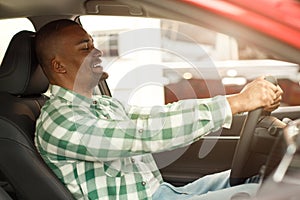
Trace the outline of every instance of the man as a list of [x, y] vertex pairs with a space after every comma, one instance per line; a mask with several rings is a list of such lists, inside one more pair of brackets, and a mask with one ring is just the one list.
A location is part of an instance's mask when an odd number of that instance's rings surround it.
[[[273, 110], [278, 107], [281, 99], [282, 89], [260, 78], [247, 85], [240, 94], [228, 96], [218, 96], [210, 99], [200, 100], [186, 100], [163, 106], [159, 109], [130, 106], [126, 108], [118, 101], [106, 96], [93, 96], [93, 90], [103, 73], [101, 63], [102, 52], [95, 48], [91, 36], [78, 24], [70, 20], [59, 20], [49, 23], [39, 30], [36, 37], [36, 50], [39, 61], [50, 82], [52, 95], [42, 109], [40, 116], [37, 122], [35, 142], [38, 150], [45, 161], [58, 177], [72, 193], [76, 199], [179, 199], [188, 199], [192, 198], [201, 199], [211, 199], [241, 191], [253, 190], [251, 184], [225, 189], [228, 185], [228, 172], [221, 173], [205, 177], [179, 189], [164, 182], [150, 153], [165, 151], [188, 145], [212, 131], [225, 127], [230, 127], [233, 114], [252, 110], [263, 106], [268, 110]], [[218, 190], [215, 196], [210, 191]]]

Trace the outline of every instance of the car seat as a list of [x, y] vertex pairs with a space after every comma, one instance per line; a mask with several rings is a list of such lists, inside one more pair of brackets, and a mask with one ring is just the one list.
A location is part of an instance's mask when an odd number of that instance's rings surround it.
[[34, 41], [35, 33], [30, 31], [21, 31], [13, 37], [4, 56], [0, 69], [0, 170], [6, 180], [11, 186], [15, 193], [14, 199], [35, 200], [63, 200], [74, 199], [71, 194], [63, 184], [58, 179], [51, 170], [44, 162], [37, 151], [34, 144], [34, 136], [36, 120], [40, 113], [40, 109], [48, 98], [43, 93], [47, 90], [49, 83], [37, 62], [34, 49]]
[[0, 199], [3, 200], [12, 200], [12, 199], [5, 190], [1, 187], [0, 188]]

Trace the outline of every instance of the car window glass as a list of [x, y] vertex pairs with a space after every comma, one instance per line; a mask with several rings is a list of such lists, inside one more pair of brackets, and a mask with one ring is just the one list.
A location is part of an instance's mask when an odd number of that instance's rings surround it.
[[31, 22], [26, 18], [16, 18], [14, 19], [8, 19], [0, 20], [0, 25], [1, 29], [0, 34], [1, 41], [0, 50], [0, 63], [1, 63], [7, 48], [12, 37], [18, 32], [22, 30], [25, 30], [34, 31], [34, 28]]
[[99, 16], [81, 16], [80, 20], [84, 28], [91, 34], [94, 39], [95, 46], [105, 52], [102, 59], [104, 68], [110, 75], [107, 81], [113, 96], [127, 103], [146, 106], [166, 104], [182, 99], [193, 98], [204, 98], [222, 94], [232, 94], [240, 91], [246, 83], [258, 77], [266, 74], [276, 76], [280, 85], [285, 92], [283, 97], [282, 106], [299, 105], [300, 91], [299, 84], [298, 65], [281, 60], [275, 56], [262, 51], [248, 43], [218, 32], [201, 27], [176, 21], [163, 19]]

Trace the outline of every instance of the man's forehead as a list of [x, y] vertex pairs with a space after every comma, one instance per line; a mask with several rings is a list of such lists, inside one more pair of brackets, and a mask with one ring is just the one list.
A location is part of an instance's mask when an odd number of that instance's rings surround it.
[[79, 26], [74, 25], [74, 26], [65, 27], [61, 32], [61, 35], [66, 39], [70, 41], [71, 40], [77, 40], [77, 42], [79, 42], [83, 40], [91, 40], [91, 37], [81, 26], [77, 25]]
[[87, 34], [85, 30], [79, 25], [70, 25], [72, 26], [68, 26], [62, 29], [62, 32], [71, 32], [81, 34]]

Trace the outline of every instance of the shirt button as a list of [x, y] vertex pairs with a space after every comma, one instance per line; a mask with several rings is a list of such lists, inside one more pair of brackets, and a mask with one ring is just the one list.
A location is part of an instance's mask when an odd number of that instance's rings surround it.
[[95, 99], [92, 103], [95, 105], [96, 103], [97, 105], [97, 101]]
[[143, 180], [141, 184], [143, 185], [141, 186], [143, 186], [147, 185], [146, 184], [145, 180], [144, 182]]
[[144, 130], [143, 129], [139, 129], [138, 131], [139, 133], [143, 133]]

